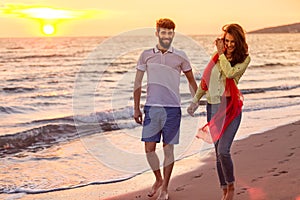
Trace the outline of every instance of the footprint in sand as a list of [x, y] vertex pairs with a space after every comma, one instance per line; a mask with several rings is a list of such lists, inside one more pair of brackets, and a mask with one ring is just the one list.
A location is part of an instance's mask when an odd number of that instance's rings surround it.
[[239, 195], [244, 193], [249, 189], [247, 188], [241, 188], [240, 190], [242, 191], [237, 192], [237, 195]]
[[241, 152], [243, 151], [241, 150], [239, 150], [233, 153], [235, 155], [240, 153]]
[[300, 125], [300, 123], [298, 122], [295, 122], [291, 124], [295, 125]]
[[282, 164], [289, 161], [289, 159], [284, 159], [286, 160], [282, 160], [277, 163]]
[[277, 140], [278, 139], [272, 139], [268, 142], [273, 142]]
[[255, 182], [259, 180], [259, 179], [263, 179], [265, 177], [260, 177], [262, 176], [255, 178], [251, 180], [251, 182]]
[[288, 154], [287, 157], [290, 157], [294, 155], [293, 151], [292, 153]]
[[272, 175], [274, 176], [279, 176], [283, 174], [288, 173], [288, 171], [284, 171], [286, 170], [282, 171], [281, 171], [275, 174]]
[[[186, 185], [182, 185], [184, 186], [180, 186], [175, 189], [175, 191], [180, 191], [184, 190]], [[200, 174], [193, 176], [193, 179], [202, 177], [203, 175], [203, 173], [200, 173]]]
[[198, 174], [200, 175], [196, 175], [192, 178], [198, 178], [202, 177], [203, 173]]
[[174, 190], [177, 191], [182, 191], [186, 188], [184, 188], [185, 186], [186, 185], [178, 187]]
[[275, 172], [277, 168], [273, 168], [267, 171], [269, 173]]
[[254, 145], [254, 147], [261, 147], [265, 144], [256, 144], [258, 145]]
[[[291, 160], [287, 158], [287, 159], [282, 160], [277, 163], [282, 164]], [[291, 157], [296, 153], [292, 152], [289, 154], [285, 156], [287, 157]]]

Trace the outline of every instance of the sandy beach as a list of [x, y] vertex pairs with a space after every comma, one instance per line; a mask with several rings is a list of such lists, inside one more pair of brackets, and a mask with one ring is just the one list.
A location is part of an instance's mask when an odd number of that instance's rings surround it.
[[[235, 200], [300, 200], [300, 191], [299, 187], [300, 183], [300, 143], [300, 120], [259, 134], [252, 135], [245, 139], [234, 142], [232, 149], [232, 155], [234, 160], [236, 181]], [[205, 159], [200, 161], [199, 155], [195, 155], [176, 162], [174, 170], [173, 178], [170, 183], [169, 196], [171, 200], [181, 200], [185, 199], [194, 200], [212, 200], [221, 198], [221, 190], [219, 189], [215, 166], [215, 161], [214, 152], [211, 152]], [[150, 188], [154, 179], [151, 171], [137, 176], [129, 180], [112, 184], [100, 185], [92, 185], [74, 189], [38, 194], [16, 194], [16, 198], [25, 200], [34, 199], [56, 199], [54, 200], [64, 199], [115, 200], [152, 200], [156, 199], [157, 195], [151, 198], [147, 197], [147, 192]]]

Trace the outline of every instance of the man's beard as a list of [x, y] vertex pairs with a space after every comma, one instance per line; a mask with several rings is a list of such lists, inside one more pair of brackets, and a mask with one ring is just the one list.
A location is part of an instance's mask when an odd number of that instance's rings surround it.
[[165, 44], [162, 38], [159, 38], [159, 43], [163, 48], [168, 49], [169, 49], [169, 48], [171, 45], [173, 39], [169, 39], [168, 38], [169, 42], [168, 44]]

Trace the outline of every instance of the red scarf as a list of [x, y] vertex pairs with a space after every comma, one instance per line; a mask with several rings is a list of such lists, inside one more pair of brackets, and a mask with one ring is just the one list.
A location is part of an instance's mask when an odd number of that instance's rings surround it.
[[[226, 78], [226, 83], [225, 90], [221, 98], [221, 102], [219, 108], [217, 112], [208, 123], [199, 129], [199, 133], [195, 137], [203, 139], [208, 142], [215, 142], [220, 139], [224, 132], [228, 126], [241, 112], [243, 104], [243, 97], [241, 93], [237, 87], [233, 79]], [[211, 72], [218, 60], [219, 56], [217, 53], [210, 61], [204, 71], [201, 81], [200, 85], [203, 91], [207, 91], [209, 87], [209, 84]], [[229, 94], [230, 98], [227, 97]]]

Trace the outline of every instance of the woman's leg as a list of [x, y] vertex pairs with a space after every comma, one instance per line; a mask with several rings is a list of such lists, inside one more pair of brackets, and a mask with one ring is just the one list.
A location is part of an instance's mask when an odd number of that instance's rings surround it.
[[221, 137], [218, 141], [217, 150], [217, 157], [220, 162], [224, 176], [225, 180], [227, 184], [233, 183], [235, 181], [233, 167], [233, 163], [231, 158], [230, 149], [237, 131], [239, 127], [241, 120], [241, 114], [235, 118], [229, 125]]
[[219, 178], [221, 182], [221, 186], [222, 186], [224, 190], [224, 184], [223, 186], [224, 182], [227, 186], [226, 194], [223, 199], [226, 200], [232, 200], [234, 195], [234, 180], [235, 182], [234, 171], [233, 162], [231, 157], [230, 150], [232, 144], [235, 136], [240, 124], [241, 120], [241, 114], [235, 118], [230, 124], [225, 131], [221, 137], [217, 142], [216, 150], [217, 154], [218, 169]]
[[[223, 189], [223, 198], [221, 199], [232, 199], [234, 192], [234, 186], [233, 184], [235, 180], [234, 176], [233, 163], [231, 158], [230, 149], [237, 131], [239, 127], [241, 120], [242, 112], [240, 115], [235, 118], [227, 128], [220, 139], [216, 142], [215, 141], [216, 163], [217, 171], [221, 188]], [[218, 104], [213, 105], [211, 104], [207, 104], [207, 121], [209, 122], [216, 113], [220, 105]]]
[[225, 180], [225, 178], [223, 172], [221, 161], [219, 155], [219, 149], [218, 151], [219, 143], [219, 139], [216, 143], [215, 141], [215, 146], [216, 160], [216, 164], [217, 172], [219, 180], [220, 186], [223, 189], [227, 189], [227, 184]]
[[[218, 154], [219, 139], [218, 141], [214, 143], [216, 156], [216, 166], [218, 175], [221, 188], [226, 189], [227, 189], [227, 184], [226, 184], [220, 160], [219, 161], [218, 157], [219, 152]], [[219, 108], [220, 104], [207, 104], [207, 121], [208, 123], [217, 112]]]

